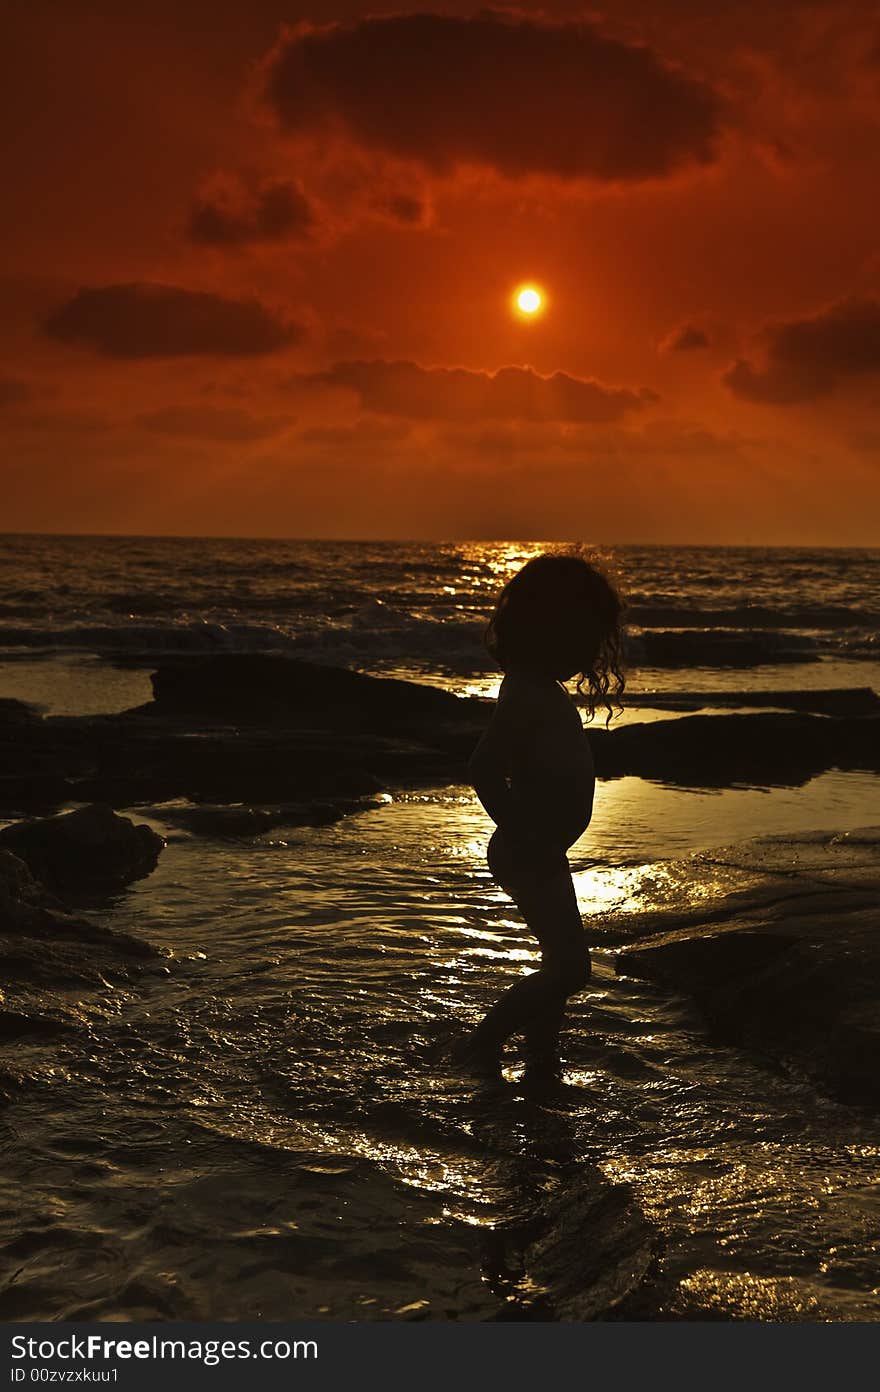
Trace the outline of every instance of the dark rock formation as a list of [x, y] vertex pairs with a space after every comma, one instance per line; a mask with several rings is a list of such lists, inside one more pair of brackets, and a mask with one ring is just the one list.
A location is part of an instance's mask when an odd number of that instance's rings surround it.
[[129, 883], [150, 873], [155, 866], [164, 843], [161, 837], [147, 826], [133, 823], [103, 804], [94, 804], [56, 817], [23, 821], [0, 830], [0, 847], [19, 857], [42, 884], [58, 894], [104, 893], [119, 890]]
[[645, 1280], [659, 1247], [659, 1233], [642, 1213], [627, 1185], [611, 1184], [594, 1171], [585, 1170], [579, 1178], [561, 1187], [546, 1203], [533, 1220], [538, 1233], [524, 1251], [523, 1264], [531, 1291], [542, 1291], [555, 1319], [584, 1322], [606, 1318], [625, 1300], [633, 1296]]
[[671, 691], [655, 692], [632, 690], [628, 686], [624, 703], [629, 708], [693, 711], [708, 708], [771, 708], [789, 711], [804, 711], [814, 714], [840, 716], [880, 716], [880, 697], [870, 687], [790, 690], [761, 690]]
[[[211, 804], [234, 803], [256, 806], [360, 798], [393, 786], [442, 785], [466, 780], [466, 761], [490, 715], [490, 703], [403, 681], [380, 679], [276, 656], [238, 654], [163, 665], [154, 675], [155, 701], [115, 717], [28, 717], [0, 724], [0, 818], [46, 813], [66, 803], [100, 801], [117, 808], [182, 799]], [[696, 715], [606, 729], [596, 720], [588, 735], [600, 778], [634, 775], [686, 786], [799, 785], [828, 768], [880, 769], [880, 715], [828, 716], [798, 712], [766, 711], [752, 714]]]
[[[339, 730], [349, 737], [370, 735], [411, 741], [448, 757], [447, 777], [462, 777], [464, 763], [489, 716], [489, 704], [410, 682], [375, 678], [352, 672], [270, 656], [227, 655], [187, 664], [160, 668], [153, 676], [155, 700], [143, 711], [166, 719], [233, 722], [243, 727], [266, 726]], [[828, 718], [816, 714], [777, 712], [720, 716], [697, 715], [606, 730], [597, 723], [588, 731], [600, 778], [631, 775], [702, 786], [747, 782], [795, 785], [830, 767], [880, 769], [880, 703], [872, 693], [875, 718], [850, 715]], [[833, 694], [824, 693], [834, 707]]]
[[210, 723], [218, 721], [249, 725], [311, 726], [338, 729], [354, 733], [365, 731], [395, 735], [417, 731], [423, 735], [450, 722], [457, 725], [466, 719], [485, 721], [485, 702], [463, 698], [427, 685], [385, 678], [375, 678], [344, 669], [303, 662], [279, 656], [230, 654], [213, 657], [197, 663], [161, 666], [153, 675], [154, 702], [143, 710], [161, 717], [187, 718]]
[[161, 699], [121, 716], [35, 720], [23, 733], [0, 729], [0, 816], [17, 817], [48, 811], [68, 801], [102, 801], [118, 808], [184, 798], [199, 802], [269, 804], [364, 797], [394, 784], [408, 786], [452, 782], [465, 776], [466, 759], [486, 721], [486, 705], [415, 684], [383, 681], [280, 659], [243, 657], [207, 661], [182, 668], [162, 668], [155, 678]]
[[39, 712], [35, 706], [29, 703], [8, 697], [0, 697], [0, 725], [17, 725], [30, 724], [39, 718]]
[[716, 629], [707, 633], [702, 627], [676, 630], [647, 630], [629, 639], [630, 660], [636, 665], [670, 668], [689, 667], [699, 664], [716, 667], [750, 668], [769, 664], [773, 665], [812, 662], [818, 660], [815, 644], [805, 636], [788, 634], [783, 646], [777, 634], [738, 629], [728, 630]]
[[674, 904], [676, 879], [683, 891], [680, 907], [629, 916], [626, 922], [638, 941], [616, 959], [619, 973], [658, 980], [694, 995], [719, 1038], [770, 1054], [847, 1101], [880, 1104], [880, 828], [847, 833], [820, 833], [795, 839], [774, 837], [693, 857], [670, 868]]
[[828, 768], [880, 770], [880, 717], [827, 717], [803, 713], [768, 712], [751, 714], [691, 715], [675, 720], [627, 725], [617, 730], [591, 729], [589, 735], [599, 778], [611, 778], [630, 775], [686, 786], [800, 786]]
[[185, 797], [197, 802], [267, 804], [333, 798], [356, 798], [381, 791], [389, 784], [446, 783], [463, 774], [463, 761], [457, 768], [447, 754], [418, 743], [375, 736], [337, 734], [319, 729], [201, 729], [192, 731], [135, 722], [102, 731], [99, 759], [90, 775], [77, 780], [75, 787], [80, 798], [100, 798], [120, 807]]
[[163, 822], [182, 827], [195, 833], [221, 838], [239, 838], [255, 836], [277, 827], [314, 826], [328, 825], [352, 814], [380, 805], [380, 798], [341, 798], [282, 804], [271, 807], [258, 807], [243, 805], [190, 804], [186, 805], [159, 805], [153, 810]]
[[0, 1043], [12, 1046], [2, 1054], [2, 1098], [10, 1099], [27, 1077], [30, 1048], [83, 1027], [89, 993], [104, 997], [109, 986], [130, 982], [146, 968], [163, 970], [161, 953], [140, 939], [100, 927], [72, 913], [35, 878], [25, 863], [6, 849], [0, 849], [0, 972], [4, 984], [0, 993]]

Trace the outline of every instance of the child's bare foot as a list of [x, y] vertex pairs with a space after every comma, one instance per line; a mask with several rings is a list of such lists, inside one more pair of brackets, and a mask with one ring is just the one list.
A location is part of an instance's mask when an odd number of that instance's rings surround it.
[[547, 1058], [538, 1060], [528, 1060], [521, 1079], [521, 1085], [525, 1090], [540, 1092], [554, 1089], [562, 1082], [563, 1072], [561, 1060]]

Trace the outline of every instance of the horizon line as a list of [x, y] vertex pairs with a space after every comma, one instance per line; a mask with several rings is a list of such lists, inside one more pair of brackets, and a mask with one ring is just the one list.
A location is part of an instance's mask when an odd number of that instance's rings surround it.
[[274, 534], [202, 533], [180, 533], [0, 530], [0, 539], [23, 538], [44, 540], [54, 539], [151, 541], [260, 542], [308, 544], [449, 546], [474, 544], [495, 545], [537, 545], [550, 546], [583, 545], [596, 548], [673, 549], [805, 550], [880, 551], [880, 546], [867, 543], [806, 541], [787, 542], [731, 541], [720, 542], [679, 540], [667, 541], [613, 541], [600, 539], [472, 536], [434, 538], [426, 537], [303, 536]]

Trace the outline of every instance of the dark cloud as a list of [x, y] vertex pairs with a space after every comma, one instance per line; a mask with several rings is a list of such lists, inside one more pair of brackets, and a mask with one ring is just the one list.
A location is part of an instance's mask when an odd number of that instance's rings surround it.
[[535, 174], [614, 181], [660, 177], [691, 163], [705, 164], [713, 160], [720, 123], [720, 104], [713, 88], [666, 64], [652, 48], [605, 37], [593, 25], [543, 22], [487, 11], [469, 18], [435, 14], [400, 15], [319, 27], [304, 24], [286, 33], [266, 62], [264, 94], [283, 129], [290, 133], [341, 132], [361, 144], [442, 172], [459, 165], [486, 165], [509, 177]]
[[311, 202], [298, 184], [288, 179], [268, 180], [255, 189], [248, 189], [239, 180], [223, 176], [214, 180], [201, 191], [192, 208], [187, 226], [187, 236], [196, 243], [232, 248], [259, 243], [268, 243], [309, 237], [315, 229], [316, 216]]
[[268, 438], [282, 431], [291, 422], [278, 418], [257, 418], [247, 411], [239, 408], [218, 408], [196, 405], [181, 405], [161, 408], [138, 416], [138, 423], [153, 432], [164, 435], [208, 439], [221, 442], [238, 443]]
[[13, 427], [22, 433], [35, 435], [50, 434], [62, 434], [68, 437], [102, 434], [114, 430], [116, 423], [112, 418], [103, 413], [90, 409], [62, 408], [30, 410], [16, 414]]
[[655, 399], [652, 392], [606, 386], [593, 380], [577, 378], [560, 371], [546, 378], [529, 368], [504, 367], [493, 374], [459, 368], [425, 368], [413, 362], [376, 360], [337, 363], [328, 371], [303, 379], [321, 386], [347, 389], [357, 394], [364, 409], [377, 413], [415, 419], [458, 421], [509, 420], [604, 422], [615, 420]]
[[299, 437], [304, 443], [330, 447], [348, 447], [354, 444], [366, 445], [395, 443], [406, 439], [410, 432], [410, 426], [397, 423], [381, 422], [367, 418], [349, 426], [310, 427], [302, 431]]
[[82, 289], [48, 318], [43, 326], [50, 337], [66, 344], [84, 344], [106, 356], [125, 359], [194, 355], [246, 355], [270, 353], [303, 337], [300, 327], [284, 322], [257, 299], [247, 301], [155, 283], [129, 283]]
[[880, 454], [880, 431], [868, 429], [854, 432], [849, 436], [847, 442], [853, 451], [869, 455]]
[[392, 222], [408, 227], [423, 227], [428, 225], [431, 219], [431, 208], [425, 199], [419, 196], [407, 193], [392, 193], [374, 200], [373, 207], [378, 214]]
[[711, 457], [721, 458], [738, 454], [752, 442], [735, 434], [720, 435], [695, 422], [673, 421], [661, 418], [646, 422], [612, 421], [603, 426], [594, 424], [525, 421], [501, 422], [487, 426], [476, 424], [454, 424], [439, 434], [440, 441], [466, 457], [472, 453], [489, 458], [534, 458], [546, 461], [553, 457], [594, 458], [600, 455], [610, 458], [650, 461], [675, 460], [677, 464], [697, 464]]
[[734, 394], [753, 401], [772, 404], [791, 404], [810, 401], [828, 394], [845, 381], [880, 372], [880, 302], [876, 299], [851, 297], [809, 317], [776, 322], [767, 326], [763, 333], [764, 359], [756, 368], [749, 360], [739, 359], [724, 375], [724, 382]]
[[14, 406], [28, 403], [33, 399], [35, 394], [29, 383], [17, 378], [0, 376], [0, 407]]
[[665, 352], [688, 352], [710, 348], [710, 339], [705, 331], [691, 324], [685, 324], [674, 330], [666, 337], [661, 345], [661, 350]]

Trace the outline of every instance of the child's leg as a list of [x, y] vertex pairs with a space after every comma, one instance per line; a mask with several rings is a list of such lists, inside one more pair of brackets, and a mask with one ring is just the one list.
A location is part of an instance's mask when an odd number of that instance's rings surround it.
[[558, 1030], [568, 997], [583, 988], [590, 974], [590, 960], [571, 875], [565, 862], [549, 877], [537, 880], [526, 868], [516, 867], [497, 833], [490, 845], [490, 867], [501, 885], [513, 898], [539, 943], [542, 957], [540, 968], [517, 982], [506, 990], [469, 1037], [469, 1046], [473, 1051], [488, 1055], [498, 1051], [512, 1033], [534, 1029], [533, 1040], [544, 1052], [552, 1036], [558, 1037]]
[[538, 1071], [555, 1070], [559, 1063], [560, 1053], [560, 1034], [567, 1004], [567, 996], [559, 1004], [549, 1007], [531, 1020], [524, 1029], [526, 1063], [530, 1069]]

